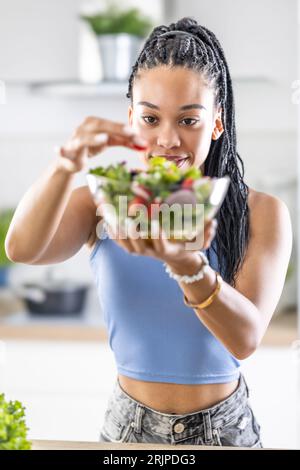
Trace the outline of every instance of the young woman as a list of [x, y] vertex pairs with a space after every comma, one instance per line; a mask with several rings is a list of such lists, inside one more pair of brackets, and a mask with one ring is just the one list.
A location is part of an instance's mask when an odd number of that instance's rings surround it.
[[[85, 244], [90, 250], [90, 260], [109, 334], [109, 343], [115, 355], [118, 373], [99, 438], [104, 441], [218, 445], [261, 447], [260, 429], [248, 400], [249, 390], [239, 368], [240, 361], [253, 353], [260, 343], [281, 295], [291, 252], [292, 240], [291, 222], [287, 206], [277, 198], [248, 187], [244, 180], [244, 166], [237, 152], [233, 93], [230, 75], [222, 48], [214, 34], [191, 18], [183, 18], [176, 23], [155, 28], [147, 40], [133, 68], [129, 83], [129, 126], [90, 116], [79, 126], [41, 177], [27, 191], [18, 205], [6, 239], [6, 251], [12, 261], [36, 265], [61, 262], [72, 256]], [[124, 239], [111, 231], [99, 239], [96, 234], [96, 226], [100, 219], [87, 186], [72, 189], [74, 174], [87, 169], [88, 158], [113, 145], [142, 149], [141, 158], [146, 164], [152, 155], [164, 155], [183, 167], [200, 167], [204, 175], [219, 176], [230, 175], [231, 185], [215, 221], [206, 225], [202, 253], [186, 250], [183, 243], [171, 243], [160, 234], [151, 249], [144, 240], [131, 237]]]

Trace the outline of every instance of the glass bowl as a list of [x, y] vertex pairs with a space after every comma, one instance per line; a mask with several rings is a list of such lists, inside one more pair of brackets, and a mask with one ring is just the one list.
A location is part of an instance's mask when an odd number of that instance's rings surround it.
[[155, 232], [152, 232], [152, 220], [157, 220], [169, 240], [175, 242], [183, 242], [192, 241], [202, 234], [206, 223], [215, 217], [223, 202], [228, 190], [230, 180], [229, 176], [219, 177], [202, 177], [194, 180], [192, 187], [188, 190], [174, 189], [168, 197], [159, 201], [150, 201], [145, 204], [145, 199], [141, 198], [142, 193], [137, 192], [132, 181], [124, 181], [88, 173], [86, 176], [89, 189], [97, 206], [101, 205], [101, 213], [105, 221], [114, 228], [119, 226], [125, 231], [130, 225], [134, 225], [136, 231], [150, 246]]

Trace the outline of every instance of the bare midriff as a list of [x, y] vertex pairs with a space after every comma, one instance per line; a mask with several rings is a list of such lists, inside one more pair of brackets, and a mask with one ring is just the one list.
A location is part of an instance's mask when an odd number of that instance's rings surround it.
[[180, 384], [161, 382], [153, 382], [137, 380], [124, 375], [118, 374], [119, 383], [122, 389], [131, 397], [142, 404], [156, 411], [164, 413], [185, 414], [206, 409], [213, 406], [229, 397], [237, 388], [238, 384], [238, 380], [227, 383], [201, 384]]

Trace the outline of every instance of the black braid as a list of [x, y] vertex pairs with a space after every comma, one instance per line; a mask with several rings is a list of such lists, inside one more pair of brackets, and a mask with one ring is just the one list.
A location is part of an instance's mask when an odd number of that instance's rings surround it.
[[[204, 174], [213, 177], [230, 176], [231, 182], [227, 195], [217, 216], [218, 224], [216, 236], [211, 246], [221, 261], [221, 272], [225, 281], [235, 287], [236, 276], [243, 262], [250, 237], [248, 198], [249, 189], [244, 180], [244, 165], [237, 151], [234, 98], [231, 78], [223, 50], [216, 36], [206, 28], [198, 24], [196, 20], [190, 17], [186, 17], [168, 26], [162, 25], [153, 29], [137, 59], [129, 79], [128, 92], [126, 96], [132, 100], [132, 92], [134, 80], [138, 78], [138, 71], [142, 69], [150, 69], [160, 65], [183, 66], [200, 72], [205, 80], [207, 85], [213, 88], [215, 95], [215, 106], [222, 106], [222, 121], [225, 132], [216, 140], [212, 140], [208, 155], [204, 164]], [[160, 35], [174, 30], [180, 30], [190, 33], [195, 36], [177, 34], [160, 37]], [[241, 163], [241, 172], [237, 164]], [[208, 255], [210, 260], [210, 249]]]

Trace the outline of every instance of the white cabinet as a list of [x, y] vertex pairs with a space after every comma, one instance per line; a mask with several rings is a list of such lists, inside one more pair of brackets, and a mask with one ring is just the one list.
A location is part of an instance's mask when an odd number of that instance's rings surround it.
[[70, 440], [97, 441], [103, 421], [108, 399], [111, 393], [116, 377], [116, 370], [112, 353], [106, 343], [96, 342], [22, 341], [5, 341], [5, 362], [2, 359], [0, 392], [5, 391], [7, 399], [20, 400], [26, 408], [26, 423], [30, 429], [28, 435], [30, 439]]
[[[2, 362], [0, 378], [6, 377], [4, 383], [0, 384], [0, 390], [6, 393], [7, 398], [20, 400], [26, 407], [26, 422], [30, 429], [28, 438], [33, 439], [97, 441], [107, 405], [117, 376], [113, 355], [107, 344], [98, 342], [14, 341], [8, 340], [6, 344], [6, 360]], [[296, 353], [291, 347], [260, 347], [251, 357], [242, 362], [242, 368], [250, 389], [250, 400], [255, 414], [261, 426], [264, 447], [300, 448], [299, 434], [300, 430], [299, 389], [300, 363]]]

